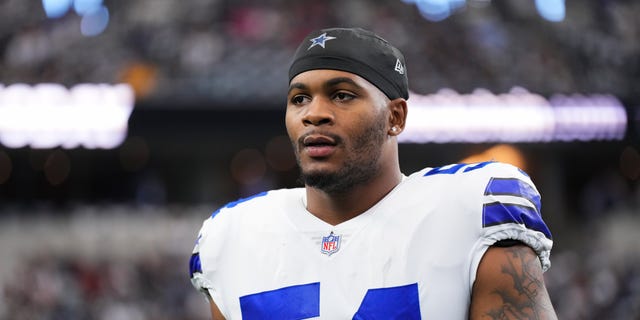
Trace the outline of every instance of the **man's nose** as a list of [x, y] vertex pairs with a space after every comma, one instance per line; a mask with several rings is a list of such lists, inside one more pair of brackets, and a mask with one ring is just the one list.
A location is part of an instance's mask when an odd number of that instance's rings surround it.
[[333, 124], [334, 120], [334, 115], [330, 106], [330, 102], [325, 99], [317, 98], [312, 100], [308, 106], [305, 114], [303, 118], [303, 122], [305, 126], [312, 125], [316, 126]]

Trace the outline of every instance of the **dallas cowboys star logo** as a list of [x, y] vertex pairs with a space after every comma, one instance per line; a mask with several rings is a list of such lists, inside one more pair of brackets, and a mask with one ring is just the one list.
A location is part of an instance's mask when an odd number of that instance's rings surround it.
[[319, 36], [315, 38], [310, 39], [309, 41], [313, 42], [312, 43], [307, 50], [308, 50], [317, 45], [322, 46], [320, 47], [325, 48], [325, 42], [331, 40], [336, 39], [336, 37], [329, 36], [328, 37], [326, 33], [324, 33]]

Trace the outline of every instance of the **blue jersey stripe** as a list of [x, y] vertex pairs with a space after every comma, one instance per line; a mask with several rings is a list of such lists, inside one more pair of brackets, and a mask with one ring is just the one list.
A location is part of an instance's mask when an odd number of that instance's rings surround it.
[[521, 197], [527, 200], [533, 204], [539, 213], [541, 212], [541, 198], [539, 194], [532, 186], [525, 182], [516, 178], [491, 178], [485, 190], [485, 195], [507, 195]]
[[417, 282], [413, 284], [387, 288], [369, 289], [366, 294], [361, 305], [353, 318], [354, 320], [375, 319], [421, 319], [418, 287]]
[[240, 297], [240, 306], [243, 319], [303, 319], [315, 317], [319, 317], [320, 313], [320, 282], [293, 286], [278, 289], [244, 296]]
[[190, 269], [190, 277], [193, 277], [194, 272], [195, 273], [202, 273], [201, 263], [199, 253], [195, 253], [191, 256], [189, 265]]
[[511, 223], [524, 224], [527, 228], [542, 232], [547, 238], [552, 239], [552, 236], [550, 231], [537, 211], [527, 206], [497, 202], [486, 204], [483, 207], [483, 227]]

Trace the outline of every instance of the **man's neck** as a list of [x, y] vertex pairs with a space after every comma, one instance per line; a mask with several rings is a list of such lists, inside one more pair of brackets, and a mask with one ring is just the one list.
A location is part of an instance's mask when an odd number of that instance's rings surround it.
[[320, 219], [332, 225], [336, 225], [349, 220], [363, 213], [372, 207], [385, 197], [388, 193], [400, 183], [402, 179], [402, 174], [399, 169], [393, 170], [389, 170], [385, 173], [375, 176], [369, 181], [338, 194], [330, 194], [316, 188], [306, 186], [307, 202], [307, 210]]

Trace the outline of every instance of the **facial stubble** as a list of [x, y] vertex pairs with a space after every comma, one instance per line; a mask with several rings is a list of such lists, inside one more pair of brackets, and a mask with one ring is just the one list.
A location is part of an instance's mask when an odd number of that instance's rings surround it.
[[[344, 144], [344, 140], [340, 139], [341, 143], [338, 147], [343, 147], [346, 155], [342, 166], [337, 171], [320, 170], [310, 171], [306, 171], [301, 164], [299, 152], [297, 148], [298, 144], [294, 144], [298, 164], [301, 169], [301, 174], [300, 179], [306, 186], [316, 188], [323, 191], [328, 194], [338, 194], [343, 193], [359, 185], [365, 184], [379, 174], [379, 161], [382, 151], [382, 147], [386, 137], [386, 115], [381, 112], [372, 125], [368, 126], [351, 140], [352, 144]], [[367, 125], [361, 124], [362, 128]]]

